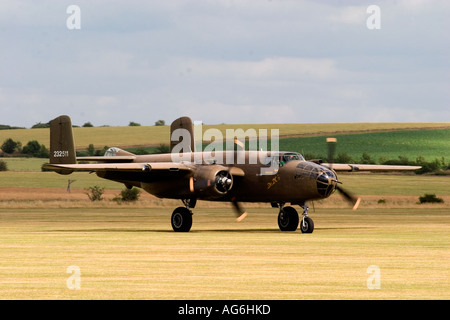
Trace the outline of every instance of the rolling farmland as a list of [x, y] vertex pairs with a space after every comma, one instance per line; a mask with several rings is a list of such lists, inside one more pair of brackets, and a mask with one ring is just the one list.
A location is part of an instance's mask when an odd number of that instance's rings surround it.
[[[342, 123], [310, 124], [305, 124], [239, 124], [228, 125], [224, 124], [216, 125], [203, 125], [203, 132], [212, 128], [220, 130], [225, 138], [225, 129], [243, 129], [244, 131], [248, 129], [266, 129], [270, 132], [271, 129], [279, 129], [280, 138], [293, 137], [291, 138], [314, 136], [324, 136], [342, 134], [367, 133], [399, 131], [419, 130], [423, 131], [441, 129], [450, 129], [450, 123]], [[170, 139], [169, 134], [169, 126], [143, 126], [129, 127], [94, 127], [88, 128], [78, 127], [74, 128], [75, 145], [77, 149], [86, 149], [89, 144], [93, 144], [97, 148], [103, 148], [105, 145], [110, 146], [124, 147], [137, 146], [155, 146], [163, 143], [168, 144]], [[0, 143], [9, 138], [21, 142], [24, 146], [28, 141], [36, 140], [48, 147], [49, 145], [49, 129], [16, 129], [14, 130], [0, 130]]]

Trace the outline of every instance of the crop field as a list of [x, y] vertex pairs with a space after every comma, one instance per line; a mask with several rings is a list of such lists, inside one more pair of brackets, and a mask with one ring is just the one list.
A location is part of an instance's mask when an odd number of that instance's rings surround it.
[[[342, 153], [346, 153], [355, 160], [360, 159], [362, 154], [365, 152], [374, 157], [377, 162], [381, 156], [387, 159], [398, 159], [399, 156], [407, 156], [412, 161], [421, 156], [430, 161], [443, 158], [450, 161], [450, 129], [442, 129], [440, 130], [416, 130], [402, 131], [380, 132], [353, 134], [337, 134], [333, 135], [337, 140], [336, 154]], [[301, 153], [327, 156], [326, 142], [326, 136], [317, 136], [313, 137], [301, 137], [280, 139], [280, 150], [296, 151]]]
[[[381, 131], [388, 131], [422, 129], [428, 129], [432, 130], [445, 128], [450, 130], [450, 123], [341, 123], [312, 124], [308, 123], [302, 124], [263, 124], [203, 125], [203, 132], [212, 128], [220, 130], [225, 138], [227, 129], [243, 129], [244, 131], [248, 129], [267, 129], [270, 137], [270, 129], [279, 129], [280, 137], [299, 136], [323, 136], [328, 134], [349, 133], [365, 133]], [[89, 144], [93, 144], [96, 148], [101, 149], [105, 146], [127, 147], [136, 146], [155, 146], [162, 143], [169, 144], [170, 134], [170, 126], [139, 126], [137, 127], [93, 127], [89, 128], [79, 127], [73, 129], [76, 149], [87, 149]], [[0, 143], [9, 138], [21, 142], [24, 147], [28, 141], [35, 140], [49, 148], [49, 129], [15, 129], [13, 130], [0, 130]]]

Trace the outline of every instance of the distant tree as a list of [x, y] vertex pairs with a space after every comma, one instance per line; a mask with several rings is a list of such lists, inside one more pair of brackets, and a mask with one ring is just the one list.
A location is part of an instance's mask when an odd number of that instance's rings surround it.
[[8, 169], [7, 164], [4, 160], [0, 160], [0, 171], [7, 171]]
[[339, 153], [335, 159], [334, 162], [339, 163], [350, 163], [354, 162], [351, 156], [344, 152], [345, 153]]
[[89, 144], [87, 151], [89, 156], [94, 156], [95, 154], [95, 149], [93, 144]]
[[84, 124], [83, 125], [82, 127], [94, 127], [91, 122], [87, 122]]
[[17, 129], [26, 129], [23, 127], [19, 127], [7, 125], [1, 125], [0, 123], [0, 130], [4, 130]]
[[36, 124], [31, 127], [32, 129], [41, 128], [50, 128], [50, 122], [46, 123], [42, 123], [40, 122]]
[[405, 156], [398, 156], [398, 159], [391, 159], [384, 162], [381, 164], [390, 165], [413, 165], [417, 164], [413, 161], [411, 161]]
[[140, 125], [142, 124], [138, 123], [131, 121], [128, 126], [142, 126]]
[[445, 169], [445, 163], [438, 159], [433, 160], [435, 161], [427, 162], [423, 157], [419, 157], [416, 162], [417, 166], [418, 165], [422, 167], [415, 172], [418, 174], [429, 173], [433, 172], [437, 173], [441, 171], [443, 169]]
[[38, 141], [35, 140], [31, 140], [33, 141], [29, 141], [24, 147], [23, 146], [22, 153], [34, 156], [36, 154], [40, 151], [41, 146]]
[[47, 148], [43, 144], [39, 144], [39, 142], [35, 140], [31, 140], [33, 141], [30, 141], [23, 147], [22, 152], [24, 154], [40, 158], [48, 158], [49, 156], [49, 152]]
[[370, 155], [366, 152], [365, 151], [362, 155], [360, 162], [362, 164], [375, 164], [375, 160], [372, 159]]
[[389, 160], [385, 157], [383, 156], [382, 156], [380, 157], [379, 158], [378, 163], [381, 164], [385, 163], [385, 162]]
[[104, 146], [102, 150], [101, 151], [102, 155], [104, 155], [110, 147], [108, 146]]
[[35, 157], [42, 158], [49, 158], [49, 150], [44, 146], [46, 145], [41, 144], [39, 151], [36, 155], [35, 153]]
[[13, 153], [16, 149], [20, 149], [21, 145], [20, 142], [17, 142], [13, 140], [10, 138], [9, 138], [5, 140], [1, 147], [2, 151], [9, 154]]
[[155, 126], [164, 126], [165, 125], [165, 121], [163, 120], [159, 120], [155, 122]]
[[422, 203], [442, 203], [444, 202], [443, 199], [438, 197], [434, 194], [424, 194], [424, 195], [419, 197], [419, 202]]

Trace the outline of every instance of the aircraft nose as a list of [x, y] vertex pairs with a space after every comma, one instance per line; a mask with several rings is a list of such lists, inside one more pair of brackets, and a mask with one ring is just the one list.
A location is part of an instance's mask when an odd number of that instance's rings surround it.
[[337, 182], [337, 178], [335, 174], [335, 173], [328, 169], [324, 168], [320, 174], [318, 176], [316, 180], [317, 188], [318, 193], [322, 196], [324, 197], [328, 197], [336, 188]]
[[331, 170], [327, 168], [311, 162], [306, 161], [302, 161], [297, 165], [296, 170], [296, 174], [295, 176], [299, 179], [305, 179], [305, 181], [311, 181], [312, 184], [316, 184], [317, 194], [321, 197], [325, 198], [329, 196], [336, 189], [337, 183], [337, 178], [335, 173]]

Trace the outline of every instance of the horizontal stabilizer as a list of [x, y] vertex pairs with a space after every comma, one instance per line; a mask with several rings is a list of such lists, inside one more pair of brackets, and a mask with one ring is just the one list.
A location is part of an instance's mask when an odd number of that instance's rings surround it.
[[193, 167], [183, 164], [179, 164], [168, 162], [160, 162], [158, 163], [106, 163], [84, 164], [69, 164], [65, 165], [53, 164], [46, 164], [43, 166], [45, 169], [57, 171], [63, 170], [68, 171], [86, 171], [90, 172], [101, 171], [112, 171], [135, 172], [145, 171], [149, 172], [155, 170], [182, 171], [189, 171], [193, 170]]

